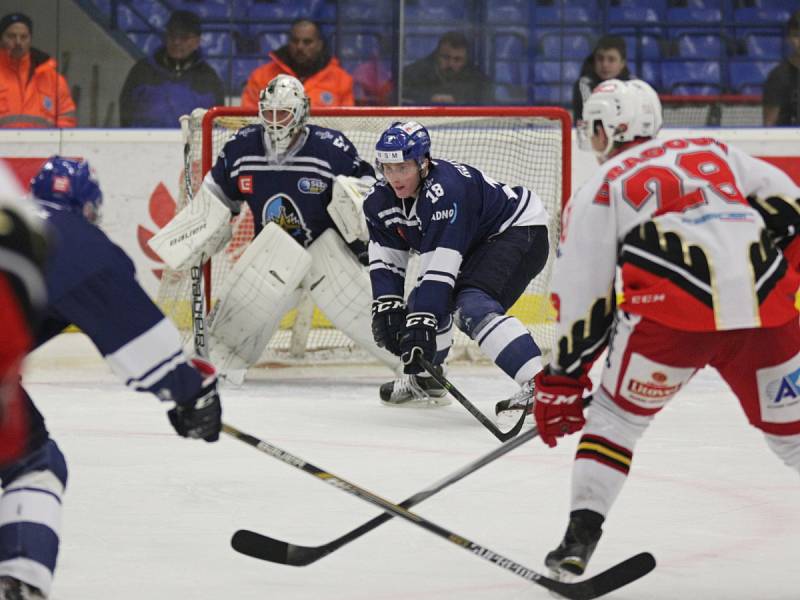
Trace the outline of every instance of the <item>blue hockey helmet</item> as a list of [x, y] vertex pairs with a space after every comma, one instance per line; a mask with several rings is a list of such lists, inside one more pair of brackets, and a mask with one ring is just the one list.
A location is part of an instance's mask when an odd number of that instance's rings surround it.
[[430, 158], [430, 151], [431, 143], [430, 136], [426, 128], [417, 122], [395, 122], [382, 133], [376, 145], [376, 163], [380, 171], [384, 163], [399, 163], [409, 159], [414, 159], [421, 169], [425, 158]]
[[102, 193], [92, 170], [88, 162], [81, 159], [70, 159], [55, 155], [48, 159], [31, 181], [31, 192], [38, 199], [58, 205], [72, 212], [83, 215], [89, 222], [96, 223], [99, 219], [102, 200]]

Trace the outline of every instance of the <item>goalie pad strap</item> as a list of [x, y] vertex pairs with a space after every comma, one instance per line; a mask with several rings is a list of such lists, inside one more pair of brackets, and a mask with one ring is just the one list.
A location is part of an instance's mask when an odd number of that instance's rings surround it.
[[220, 250], [231, 239], [231, 228], [230, 224], [231, 212], [225, 203], [203, 185], [194, 199], [182, 209], [156, 234], [147, 242], [151, 249], [173, 270], [185, 270], [195, 263], [201, 254], [211, 256]]

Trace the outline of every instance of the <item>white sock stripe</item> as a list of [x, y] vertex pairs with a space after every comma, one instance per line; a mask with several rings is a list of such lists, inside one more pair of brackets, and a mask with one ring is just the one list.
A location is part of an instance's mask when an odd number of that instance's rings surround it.
[[0, 527], [22, 522], [39, 524], [47, 527], [52, 530], [58, 535], [61, 523], [62, 509], [60, 498], [48, 490], [44, 490], [28, 488], [24, 488], [5, 493], [0, 500]]
[[48, 491], [58, 498], [62, 497], [64, 493], [64, 486], [55, 474], [49, 470], [40, 470], [27, 473], [19, 477], [4, 488], [5, 494], [17, 489], [30, 488], [34, 488]]
[[524, 364], [520, 368], [515, 374], [513, 379], [520, 385], [521, 385], [532, 380], [535, 375], [542, 370], [541, 356], [534, 356]]
[[504, 317], [503, 321], [495, 326], [493, 323], [488, 324], [490, 329], [486, 334], [479, 342], [480, 349], [485, 355], [494, 361], [501, 352], [512, 342], [523, 335], [530, 336], [528, 330], [522, 325], [520, 321], [513, 317]]

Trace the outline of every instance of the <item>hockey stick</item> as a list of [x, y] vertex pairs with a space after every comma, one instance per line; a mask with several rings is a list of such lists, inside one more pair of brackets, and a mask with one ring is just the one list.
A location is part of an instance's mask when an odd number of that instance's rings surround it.
[[296, 456], [265, 441], [240, 431], [229, 425], [223, 423], [221, 431], [289, 465], [305, 472], [345, 492], [381, 508], [385, 511], [404, 519], [506, 570], [570, 599], [579, 600], [587, 600], [601, 596], [640, 578], [650, 572], [655, 566], [655, 558], [649, 553], [640, 553], [586, 580], [572, 583], [562, 582], [551, 579], [468, 539], [454, 533], [426, 519], [363, 488], [315, 466]]
[[194, 345], [195, 352], [200, 358], [208, 359], [208, 351], [205, 334], [206, 330], [205, 308], [203, 284], [203, 267], [205, 260], [205, 254], [201, 254], [197, 265], [191, 267], [191, 302], [192, 322]]
[[[270, 537], [250, 530], [238, 530], [233, 536], [231, 542], [233, 548], [240, 553], [262, 560], [292, 566], [306, 566], [315, 562], [395, 517], [388, 513], [383, 513], [328, 543], [314, 547], [297, 545]], [[436, 483], [406, 499], [398, 505], [409, 509], [518, 447], [538, 436], [538, 429], [534, 427], [529, 429]], [[584, 399], [584, 406], [588, 406], [593, 397], [589, 396]]]
[[530, 400], [529, 400], [518, 421], [508, 432], [503, 432], [487, 417], [476, 407], [448, 380], [439, 371], [435, 366], [426, 359], [421, 356], [417, 356], [416, 359], [419, 365], [423, 367], [431, 376], [434, 380], [446, 389], [458, 402], [496, 437], [500, 440], [504, 442], [514, 437], [519, 433], [523, 426], [530, 406]]

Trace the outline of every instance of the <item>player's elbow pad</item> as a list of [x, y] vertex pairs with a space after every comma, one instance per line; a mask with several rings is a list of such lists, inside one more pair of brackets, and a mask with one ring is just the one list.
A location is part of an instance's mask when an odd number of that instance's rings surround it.
[[150, 247], [172, 270], [184, 270], [190, 267], [201, 255], [212, 256], [222, 249], [231, 238], [230, 209], [205, 186], [201, 186], [197, 196], [186, 206], [177, 213], [170, 222], [148, 241]]

